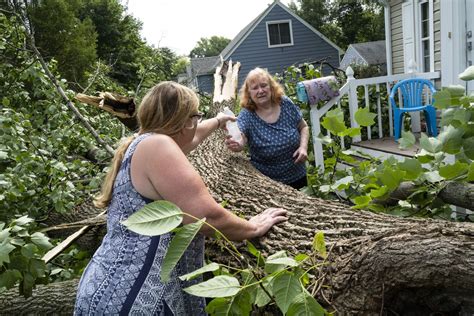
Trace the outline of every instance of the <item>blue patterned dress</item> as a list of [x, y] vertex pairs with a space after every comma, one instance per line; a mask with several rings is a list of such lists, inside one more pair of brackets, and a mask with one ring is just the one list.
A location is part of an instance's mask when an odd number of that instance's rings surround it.
[[107, 220], [107, 232], [100, 246], [86, 268], [79, 283], [74, 315], [83, 315], [204, 315], [205, 302], [203, 298], [192, 296], [182, 291], [183, 288], [202, 281], [198, 279], [187, 282], [179, 281], [178, 276], [188, 273], [202, 267], [204, 252], [204, 237], [199, 233], [190, 245], [172, 273], [170, 281], [165, 284], [160, 281], [160, 273], [163, 259], [172, 237], [171, 233], [151, 237], [137, 234], [129, 230], [120, 223], [142, 207], [152, 201], [138, 194], [132, 184], [130, 174], [131, 158], [139, 142], [152, 134], [143, 134], [136, 138], [130, 145], [125, 154], [114, 184], [112, 199], [108, 209]]

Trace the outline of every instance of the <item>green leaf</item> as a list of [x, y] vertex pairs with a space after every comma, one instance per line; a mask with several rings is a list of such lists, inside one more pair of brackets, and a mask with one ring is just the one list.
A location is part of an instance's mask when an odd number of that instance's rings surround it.
[[362, 195], [364, 196], [358, 196], [353, 199], [353, 202], [357, 205], [355, 205], [351, 208], [358, 209], [363, 208], [367, 206], [371, 201], [372, 200], [370, 196]]
[[318, 253], [321, 257], [325, 259], [327, 257], [326, 246], [324, 238], [324, 234], [322, 231], [318, 231], [315, 235], [313, 239], [312, 246], [313, 250]]
[[4, 160], [8, 159], [8, 153], [4, 151], [0, 150], [0, 160]]
[[1, 244], [0, 245], [0, 265], [2, 265], [4, 263], [10, 263], [9, 255], [15, 248], [16, 247], [10, 244], [9, 244], [7, 240], [6, 240]]
[[194, 223], [188, 224], [178, 229], [170, 243], [163, 261], [160, 275], [163, 282], [168, 282], [172, 271], [200, 229], [205, 222], [205, 218], [204, 218]]
[[298, 262], [292, 258], [288, 257], [284, 257], [280, 258], [276, 258], [269, 260], [266, 261], [266, 265], [277, 265], [284, 268], [285, 267], [289, 266], [292, 267], [298, 266]]
[[312, 297], [306, 290], [296, 296], [292, 303], [289, 307], [286, 316], [324, 316], [326, 311], [321, 306], [314, 297]]
[[389, 167], [385, 167], [381, 172], [377, 172], [376, 174], [377, 178], [381, 181], [383, 185], [387, 186], [387, 188], [391, 191], [396, 189], [399, 185], [402, 180], [405, 176], [406, 172], [401, 170], [393, 169]]
[[402, 131], [402, 137], [398, 139], [399, 145], [400, 143], [399, 148], [404, 149], [410, 148], [411, 147], [415, 144], [416, 140], [415, 136], [412, 132], [408, 131]]
[[187, 274], [180, 276], [179, 279], [183, 281], [187, 281], [191, 280], [196, 277], [206, 272], [210, 272], [215, 271], [219, 269], [219, 264], [213, 262], [201, 267], [201, 268]]
[[0, 289], [3, 287], [7, 289], [11, 288], [15, 285], [17, 281], [21, 280], [22, 277], [21, 272], [15, 269], [10, 269], [12, 270], [6, 270], [0, 274]]
[[435, 171], [427, 172], [424, 174], [424, 178], [429, 182], [434, 183], [439, 182], [445, 179], [439, 175], [439, 173], [436, 169]]
[[440, 141], [436, 138], [432, 137], [428, 137], [425, 133], [421, 133], [420, 142], [420, 146], [425, 150], [430, 153], [436, 153], [441, 150], [442, 145]]
[[464, 153], [469, 159], [474, 160], [474, 136], [472, 136], [463, 140], [463, 151]]
[[250, 295], [247, 291], [241, 291], [235, 296], [228, 298], [216, 298], [211, 301], [206, 307], [206, 312], [214, 316], [233, 316], [250, 315], [252, 308], [251, 300]]
[[405, 171], [405, 175], [404, 179], [411, 180], [416, 180], [423, 170], [421, 163], [416, 159], [408, 158], [407, 157], [404, 161], [399, 163], [398, 166], [401, 170]]
[[376, 189], [371, 189], [370, 192], [370, 197], [374, 199], [383, 197], [384, 196], [389, 192], [388, 187], [384, 185]]
[[126, 220], [121, 223], [129, 229], [139, 234], [151, 236], [161, 235], [165, 233], [169, 232], [182, 223], [183, 213], [176, 205], [167, 201], [161, 200], [159, 201], [155, 201], [146, 205], [142, 208], [133, 214]]
[[374, 120], [377, 115], [375, 113], [371, 113], [369, 108], [367, 107], [363, 107], [365, 108], [360, 108], [356, 111], [355, 115], [355, 119], [358, 124], [362, 126], [370, 126], [376, 123], [375, 122]]
[[44, 234], [40, 232], [36, 232], [31, 235], [31, 241], [38, 246], [44, 250], [47, 250], [52, 248], [54, 246], [49, 242], [49, 238]]
[[202, 297], [227, 297], [232, 296], [238, 293], [241, 288], [239, 282], [235, 277], [220, 275], [201, 283], [193, 285], [187, 288], [183, 289], [186, 293], [197, 296]]
[[29, 258], [33, 258], [38, 251], [38, 247], [34, 244], [29, 243], [29, 244], [24, 245], [21, 249], [21, 254], [25, 257]]
[[36, 278], [40, 278], [45, 276], [46, 266], [45, 262], [42, 260], [33, 258], [33, 259], [30, 260], [29, 265], [29, 272]]
[[293, 302], [296, 297], [303, 291], [303, 288], [299, 281], [297, 277], [291, 273], [286, 272], [281, 274], [276, 277], [273, 283], [273, 293], [275, 297], [276, 302], [283, 314], [287, 314], [286, 313], [289, 307]]
[[268, 257], [266, 261], [264, 270], [268, 273], [270, 274], [281, 270], [285, 268], [285, 265], [283, 264], [277, 265], [279, 264], [270, 264], [269, 266], [268, 262], [274, 260], [278, 258], [286, 258], [287, 256], [285, 251], [283, 250], [281, 251], [279, 251], [269, 256]]
[[439, 175], [447, 180], [455, 178], [461, 175], [462, 175], [468, 171], [468, 164], [460, 162], [461, 161], [456, 161], [454, 164], [446, 165], [439, 168]]
[[[260, 285], [257, 288], [256, 298], [255, 299], [255, 303], [258, 307], [262, 307], [269, 303], [271, 299], [266, 292], [262, 289]], [[273, 283], [274, 279], [273, 275], [268, 277], [264, 278], [261, 284], [270, 295], [274, 294], [273, 293]]]
[[351, 128], [348, 128], [344, 131], [340, 133], [339, 132], [339, 136], [345, 136], [354, 137], [360, 135], [361, 135], [361, 128], [359, 127], [355, 127]]
[[337, 135], [342, 132], [343, 132], [348, 128], [345, 126], [343, 114], [342, 110], [341, 110], [337, 108], [335, 109], [327, 112], [327, 114], [325, 115], [321, 125], [332, 133], [336, 135]]
[[474, 165], [472, 162], [469, 167], [469, 169], [466, 181], [470, 182], [474, 182]]
[[18, 225], [19, 226], [23, 226], [34, 221], [31, 217], [30, 219], [26, 214], [25, 216], [23, 216], [14, 220], [14, 224]]
[[469, 66], [471, 67], [466, 68], [463, 72], [459, 74], [458, 78], [464, 81], [467, 81], [474, 80], [474, 66]]
[[262, 266], [265, 264], [265, 260], [261, 253], [251, 242], [247, 240], [246, 242], [247, 244], [247, 248], [251, 254], [257, 258], [257, 264], [258, 266]]
[[345, 177], [340, 179], [336, 181], [332, 187], [338, 190], [342, 190], [348, 188], [350, 185], [354, 180], [353, 176], [347, 176]]
[[447, 153], [452, 154], [457, 154], [460, 150], [462, 146], [462, 140], [463, 130], [457, 129], [450, 125], [444, 128], [441, 132], [438, 138], [442, 146], [442, 150]]

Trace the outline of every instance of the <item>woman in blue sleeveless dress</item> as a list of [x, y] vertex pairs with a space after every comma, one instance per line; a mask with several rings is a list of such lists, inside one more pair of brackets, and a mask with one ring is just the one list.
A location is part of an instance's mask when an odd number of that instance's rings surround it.
[[265, 175], [275, 180], [289, 185], [297, 189], [306, 186], [306, 171], [305, 162], [307, 158], [307, 151], [309, 136], [309, 129], [299, 109], [288, 97], [284, 96], [282, 87], [272, 77], [267, 71], [260, 68], [254, 68], [248, 75], [241, 89], [240, 103], [242, 110], [238, 117], [238, 125], [243, 135], [242, 139], [239, 143], [227, 137], [226, 144], [229, 149], [236, 152], [243, 150], [245, 145], [249, 144], [250, 160], [253, 166]]
[[[95, 201], [97, 207], [108, 207], [107, 222], [107, 234], [85, 270], [79, 284], [74, 315], [205, 315], [205, 299], [185, 293], [182, 289], [200, 281], [196, 280], [184, 282], [177, 277], [202, 267], [204, 248], [204, 235], [212, 236], [212, 231], [204, 227], [190, 245], [174, 270], [168, 283], [163, 283], [160, 278], [162, 261], [170, 242], [170, 233], [152, 237], [140, 235], [128, 230], [120, 223], [149, 202], [164, 199], [174, 203], [184, 211], [200, 218], [206, 217], [207, 221], [232, 240], [242, 240], [263, 235], [275, 224], [286, 220], [286, 210], [270, 208], [247, 221], [222, 208], [211, 196], [200, 177], [185, 156], [215, 130], [222, 127], [232, 118], [221, 113], [213, 118], [200, 122], [202, 114], [198, 113], [199, 99], [190, 89], [172, 82], [163, 82], [152, 88], [144, 98], [138, 110], [137, 117], [140, 127], [138, 135], [131, 137], [121, 144], [117, 150], [99, 196]], [[193, 221], [188, 216], [182, 221], [186, 224]]]

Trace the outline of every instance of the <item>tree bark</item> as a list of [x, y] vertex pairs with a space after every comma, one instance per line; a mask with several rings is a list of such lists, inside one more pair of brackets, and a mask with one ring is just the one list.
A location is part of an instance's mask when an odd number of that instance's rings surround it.
[[[271, 229], [267, 235], [256, 241], [258, 247], [268, 254], [284, 249], [291, 254], [310, 252], [313, 235], [320, 230], [324, 232], [326, 243], [330, 250], [322, 281], [325, 286], [317, 297], [320, 302], [338, 315], [378, 315], [382, 314], [421, 315], [469, 315], [474, 313], [474, 225], [470, 223], [445, 222], [427, 219], [410, 219], [354, 210], [337, 202], [310, 197], [290, 187], [267, 178], [253, 168], [245, 154], [229, 152], [225, 147], [223, 131], [217, 131], [189, 155], [189, 159], [202, 176], [210, 192], [217, 202], [227, 201], [227, 208], [248, 218], [270, 207], [282, 207], [288, 210], [289, 220]], [[78, 280], [37, 287], [31, 298], [24, 300], [13, 290], [0, 294], [0, 315], [50, 314], [72, 314]], [[212, 241], [207, 242], [207, 255], [211, 260], [225, 263], [233, 260]], [[78, 214], [98, 215], [99, 211], [87, 205]], [[211, 112], [216, 112], [225, 105], [219, 102]], [[95, 234], [88, 244], [97, 243], [100, 239]], [[69, 221], [76, 221], [83, 218], [75, 217]], [[64, 221], [56, 217], [57, 224]]]

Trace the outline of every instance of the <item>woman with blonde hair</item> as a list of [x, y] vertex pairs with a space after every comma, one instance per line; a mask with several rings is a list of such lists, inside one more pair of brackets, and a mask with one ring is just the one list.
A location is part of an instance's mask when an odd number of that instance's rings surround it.
[[299, 109], [284, 93], [283, 89], [266, 70], [255, 68], [248, 74], [240, 92], [240, 104], [242, 108], [237, 121], [243, 137], [241, 141], [236, 141], [227, 136], [226, 144], [229, 149], [236, 152], [243, 150], [245, 145], [249, 144], [250, 159], [253, 166], [267, 176], [275, 180], [289, 185], [297, 189], [304, 187], [307, 183], [305, 162], [307, 158], [307, 151], [309, 136], [309, 129]]
[[[79, 284], [75, 310], [76, 315], [116, 314], [165, 315], [204, 315], [205, 299], [187, 294], [181, 289], [196, 283], [200, 279], [184, 282], [177, 277], [202, 267], [204, 257], [204, 235], [212, 236], [213, 232], [205, 226], [192, 242], [174, 270], [168, 283], [161, 282], [160, 273], [163, 258], [170, 243], [171, 233], [152, 237], [136, 234], [120, 223], [146, 204], [154, 200], [167, 200], [175, 204], [184, 211], [198, 218], [206, 218], [208, 222], [232, 240], [241, 240], [262, 236], [275, 224], [286, 220], [286, 211], [282, 209], [268, 209], [247, 221], [226, 210], [213, 199], [199, 175], [185, 156], [215, 130], [223, 127], [226, 122], [233, 119], [221, 113], [215, 117], [201, 122], [202, 114], [198, 112], [199, 98], [189, 89], [173, 82], [163, 82], [152, 88], [144, 98], [138, 110], [137, 116], [140, 128], [138, 135], [130, 138], [117, 149], [111, 168], [104, 182], [101, 194], [95, 201], [98, 207], [108, 207], [107, 222], [107, 234], [85, 270]], [[183, 221], [186, 225], [194, 220], [186, 216]]]

